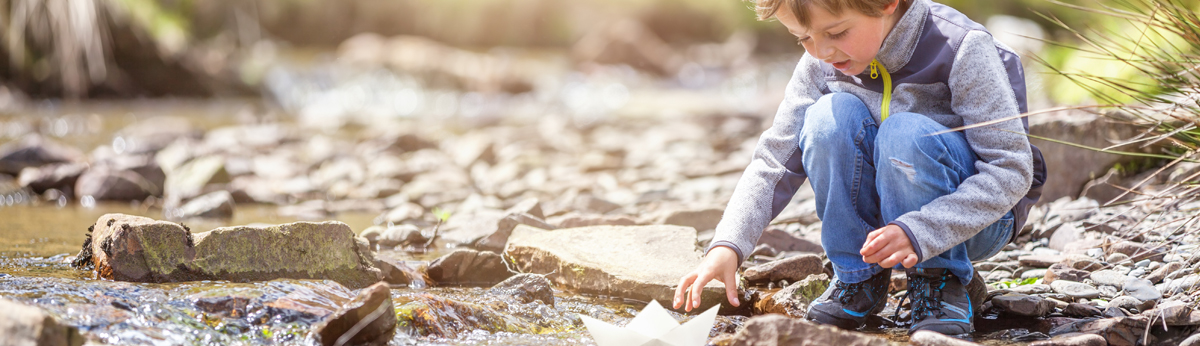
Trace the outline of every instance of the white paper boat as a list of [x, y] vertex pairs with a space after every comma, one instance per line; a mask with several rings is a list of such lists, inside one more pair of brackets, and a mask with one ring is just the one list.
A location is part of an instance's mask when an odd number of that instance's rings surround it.
[[624, 329], [613, 325], [584, 315], [579, 315], [589, 332], [593, 337], [598, 346], [700, 346], [704, 345], [715, 320], [719, 305], [714, 306], [701, 314], [696, 316], [689, 321], [681, 325], [662, 308], [657, 301], [651, 301]]

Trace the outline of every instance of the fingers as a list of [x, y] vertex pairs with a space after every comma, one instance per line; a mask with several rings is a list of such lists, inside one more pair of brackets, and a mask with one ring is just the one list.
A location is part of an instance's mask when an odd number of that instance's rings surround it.
[[673, 302], [673, 309], [679, 309], [686, 299], [686, 295], [690, 286], [695, 279], [698, 275], [694, 272], [684, 276], [677, 287]]
[[918, 262], [918, 256], [915, 254], [908, 254], [910, 255], [906, 256], [903, 262], [903, 266], [906, 268], [911, 268], [917, 264]]
[[693, 282], [690, 288], [688, 303], [684, 310], [689, 312], [693, 309], [699, 307], [701, 302], [701, 298], [704, 286], [714, 278], [710, 272], [704, 272], [699, 275], [697, 280]]
[[[894, 243], [888, 243], [879, 250], [867, 256], [864, 256], [864, 262], [869, 263], [880, 263], [881, 266], [888, 267], [881, 262], [898, 253], [902, 247], [902, 245]], [[897, 257], [893, 264], [899, 263], [902, 257]]]
[[738, 286], [735, 273], [725, 273], [724, 277], [720, 280], [724, 283], [726, 291], [728, 301], [735, 307], [740, 306], [740, 302], [738, 298], [738, 292], [737, 288]]
[[895, 253], [880, 261], [879, 264], [880, 266], [886, 268], [890, 268], [895, 266], [900, 263], [904, 259], [906, 254], [900, 253]]

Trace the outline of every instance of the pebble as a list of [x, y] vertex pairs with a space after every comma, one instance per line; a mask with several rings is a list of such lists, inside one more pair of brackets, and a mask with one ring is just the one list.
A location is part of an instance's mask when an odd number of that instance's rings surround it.
[[1031, 284], [1029, 285], [1025, 285], [1014, 287], [1010, 289], [1011, 292], [1020, 294], [1031, 295], [1049, 293], [1053, 291], [1049, 285], [1045, 284]]
[[1141, 268], [1145, 268], [1149, 267], [1152, 262], [1152, 261], [1148, 259], [1144, 259], [1144, 260], [1139, 261], [1134, 265], [1137, 267]]
[[1039, 341], [1031, 343], [1030, 346], [1107, 346], [1108, 342], [1104, 337], [1094, 334], [1080, 334], [1068, 335], [1064, 334], [1048, 340]]
[[1149, 280], [1143, 279], [1131, 278], [1123, 285], [1126, 294], [1142, 301], [1155, 301], [1160, 300], [1163, 298], [1162, 294], [1157, 290]]
[[1050, 284], [1052, 289], [1056, 292], [1075, 298], [1086, 298], [1088, 299], [1100, 297], [1100, 291], [1093, 286], [1085, 283], [1062, 280], [1057, 280]]
[[1146, 275], [1146, 269], [1144, 268], [1136, 268], [1129, 272], [1128, 276], [1133, 277], [1142, 277]]
[[1043, 278], [1048, 270], [1046, 269], [1042, 269], [1033, 269], [1023, 272], [1020, 276], [1021, 280], [1032, 278]]
[[[1121, 253], [1113, 253], [1106, 258], [1106, 262], [1113, 264], [1119, 263], [1129, 259], [1128, 255]], [[1095, 249], [1098, 250], [1100, 249]]]
[[1120, 296], [1109, 301], [1105, 307], [1105, 308], [1112, 307], [1122, 308], [1131, 311], [1136, 310], [1140, 310], [1140, 308], [1143, 304], [1143, 302], [1134, 297], [1128, 296]]
[[1179, 270], [1183, 267], [1183, 264], [1179, 262], [1168, 262], [1156, 269], [1144, 278], [1156, 284], [1160, 282], [1169, 274]]
[[1112, 270], [1100, 270], [1091, 273], [1090, 279], [1098, 285], [1103, 285], [1114, 286], [1120, 289], [1127, 279], [1127, 276], [1116, 272]]

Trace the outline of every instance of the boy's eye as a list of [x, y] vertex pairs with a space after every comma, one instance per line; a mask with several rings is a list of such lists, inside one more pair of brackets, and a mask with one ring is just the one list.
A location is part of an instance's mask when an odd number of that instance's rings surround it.
[[797, 43], [801, 45], [802, 45], [809, 40], [810, 40], [810, 37], [806, 37], [798, 39]]
[[848, 33], [849, 30], [848, 29], [840, 32], [839, 33], [831, 34], [829, 36], [830, 39], [838, 39], [844, 36]]

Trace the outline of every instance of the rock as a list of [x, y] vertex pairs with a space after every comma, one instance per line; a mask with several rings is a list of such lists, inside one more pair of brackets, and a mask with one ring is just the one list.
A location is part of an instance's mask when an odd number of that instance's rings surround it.
[[568, 213], [550, 218], [547, 220], [549, 224], [555, 225], [559, 228], [570, 228], [607, 225], [616, 226], [629, 226], [638, 225], [637, 221], [630, 217], [622, 215], [581, 214], [576, 212], [568, 212]]
[[1128, 296], [1120, 296], [1109, 301], [1107, 307], [1116, 307], [1127, 310], [1132, 311], [1140, 311], [1143, 304], [1143, 302], [1134, 297]]
[[996, 282], [1005, 281], [1011, 279], [1013, 273], [1008, 271], [1000, 270], [995, 270], [987, 273], [986, 278], [985, 276], [986, 281], [991, 282]]
[[617, 204], [593, 195], [589, 193], [584, 193], [577, 196], [571, 203], [571, 209], [581, 211], [599, 214], [604, 214], [620, 208], [621, 206]]
[[1200, 275], [1192, 274], [1180, 278], [1172, 280], [1168, 283], [1163, 284], [1163, 289], [1159, 290], [1162, 294], [1171, 295], [1183, 292], [1187, 292], [1192, 290], [1196, 287], [1200, 287]]
[[1083, 283], [1065, 280], [1057, 280], [1050, 284], [1050, 285], [1053, 290], [1058, 293], [1064, 294], [1073, 298], [1080, 298], [1091, 299], [1099, 297], [1100, 293], [1096, 288], [1091, 285]]
[[1110, 346], [1128, 346], [1141, 345], [1144, 337], [1148, 338], [1150, 344], [1154, 344], [1155, 336], [1145, 334], [1148, 319], [1141, 317], [1116, 317], [1112, 318], [1093, 320], [1084, 320], [1055, 327], [1051, 330], [1051, 335], [1056, 335], [1073, 332], [1098, 335], [1104, 338]]
[[686, 226], [694, 228], [698, 231], [703, 231], [711, 229], [715, 229], [721, 218], [723, 213], [723, 209], [715, 208], [709, 208], [705, 209], [690, 209], [670, 211], [662, 214], [653, 224]]
[[1054, 231], [1053, 235], [1050, 236], [1048, 247], [1055, 250], [1064, 251], [1067, 246], [1082, 239], [1083, 239], [1083, 229], [1075, 225], [1075, 223], [1065, 223]]
[[440, 237], [447, 241], [458, 244], [466, 244], [471, 245], [477, 242], [481, 239], [497, 231], [500, 220], [506, 216], [503, 212], [495, 210], [485, 209], [481, 210], [453, 213], [447, 221], [442, 225]]
[[1120, 253], [1130, 256], [1131, 260], [1136, 261], [1140, 261], [1145, 259], [1149, 259], [1155, 261], [1162, 261], [1165, 255], [1165, 251], [1160, 247], [1128, 241], [1119, 241], [1108, 245], [1105, 250], [1107, 254]]
[[1089, 278], [1098, 285], [1103, 285], [1114, 286], [1119, 288], [1123, 286], [1128, 277], [1125, 275], [1112, 270], [1101, 270], [1090, 273]]
[[156, 194], [154, 185], [137, 173], [130, 171], [119, 171], [106, 167], [96, 167], [85, 172], [77, 179], [74, 189], [77, 198], [81, 199], [88, 195], [97, 200], [139, 201]]
[[1022, 272], [1019, 279], [1025, 280], [1026, 279], [1037, 278], [1039, 279], [1044, 277], [1048, 270], [1048, 269], [1035, 268]]
[[418, 226], [408, 224], [403, 224], [392, 226], [377, 225], [369, 227], [359, 235], [365, 239], [370, 243], [386, 247], [407, 246], [424, 246], [429, 240]]
[[776, 282], [780, 280], [785, 280], [792, 282], [802, 280], [810, 275], [823, 273], [823, 268], [821, 259], [818, 255], [812, 254], [808, 254], [782, 259], [755, 266], [744, 271], [743, 276], [747, 281], [752, 283], [765, 282]]
[[1090, 305], [1077, 303], [1070, 303], [1063, 310], [1063, 314], [1069, 316], [1083, 318], [1099, 316], [1102, 314], [1102, 311], [1096, 307]]
[[375, 219], [376, 224], [402, 224], [420, 222], [424, 222], [425, 209], [417, 204], [409, 202], [404, 202]]
[[816, 253], [823, 253], [824, 249], [818, 244], [803, 238], [797, 237], [787, 231], [777, 228], [767, 228], [759, 239], [759, 244], [769, 244], [778, 251], [796, 251]]
[[1020, 265], [1026, 267], [1047, 268], [1053, 264], [1061, 262], [1067, 257], [1064, 255], [1029, 255], [1025, 256], [1020, 256], [1018, 259]]
[[[583, 291], [645, 301], [653, 300], [672, 302], [678, 280], [700, 264], [701, 253], [696, 246], [696, 231], [688, 227], [660, 225], [648, 226], [597, 226], [546, 231], [520, 224], [513, 230], [506, 251], [521, 272], [536, 273], [548, 273], [547, 278], [559, 285]], [[724, 289], [716, 280], [707, 285], [702, 295], [701, 311], [726, 300]]]
[[0, 310], [5, 311], [0, 316], [0, 335], [4, 339], [0, 344], [6, 345], [67, 346], [78, 346], [84, 344], [85, 340], [80, 334], [76, 328], [59, 322], [48, 313], [39, 308], [20, 303], [4, 298], [0, 298]]
[[1073, 334], [1071, 335], [1064, 335], [1064, 337], [1055, 337], [1050, 340], [1045, 340], [1033, 342], [1029, 346], [1108, 346], [1108, 341], [1101, 336], [1092, 334]]
[[781, 315], [772, 314], [753, 317], [746, 321], [742, 329], [735, 334], [731, 346], [826, 346], [830, 345], [847, 346], [889, 346], [888, 340], [868, 334], [841, 330], [835, 327], [820, 325], [800, 319], [792, 318]]
[[800, 281], [793, 283], [755, 303], [755, 315], [775, 313], [800, 318], [805, 316], [808, 305], [825, 291], [830, 283], [829, 277], [824, 274], [813, 274]]
[[1181, 342], [1179, 346], [1200, 346], [1200, 333], [1198, 333], [1190, 336]]
[[936, 332], [923, 330], [915, 332], [911, 335], [910, 340], [911, 345], [918, 346], [976, 346], [980, 344], [955, 338]]
[[1179, 262], [1167, 262], [1167, 263], [1156, 269], [1144, 278], [1154, 284], [1160, 283], [1167, 275], [1183, 268], [1183, 264]]
[[192, 124], [186, 117], [178, 116], [157, 116], [139, 120], [118, 131], [112, 143], [115, 151], [120, 147], [118, 154], [146, 154], [158, 152], [180, 138], [199, 139], [203, 136], [203, 131]]
[[505, 211], [507, 214], [520, 213], [524, 213], [539, 219], [545, 219], [545, 217], [541, 203], [537, 198], [529, 198], [522, 200]]
[[1049, 285], [1043, 284], [1030, 284], [1028, 285], [1023, 285], [1014, 287], [1009, 289], [1013, 293], [1028, 295], [1040, 294], [1049, 293], [1053, 291]]
[[1160, 305], [1143, 313], [1143, 315], [1153, 318], [1159, 318], [1162, 322], [1169, 326], [1191, 326], [1200, 325], [1200, 311], [1195, 311], [1185, 303], [1177, 301], [1172, 301]]
[[50, 189], [56, 189], [69, 193], [73, 190], [78, 179], [88, 168], [87, 164], [79, 163], [57, 163], [36, 167], [27, 167], [23, 169], [18, 177], [18, 185], [24, 187], [28, 187], [36, 193], [41, 194]]
[[94, 224], [90, 247], [92, 255], [91, 261], [100, 277], [113, 280], [143, 282], [165, 282], [203, 280], [262, 281], [282, 278], [301, 279], [328, 279], [350, 287], [364, 287], [383, 279], [379, 269], [374, 267], [375, 259], [365, 240], [360, 241], [343, 222], [298, 222], [279, 225], [221, 227], [208, 232], [194, 234], [179, 224], [123, 214], [105, 214]]
[[1123, 288], [1126, 294], [1144, 302], [1149, 301], [1157, 301], [1163, 298], [1163, 295], [1154, 286], [1149, 280], [1133, 278], [1129, 278], [1123, 286]]
[[36, 134], [29, 134], [18, 140], [10, 142], [0, 146], [0, 174], [15, 176], [19, 175], [26, 167], [39, 167], [50, 164], [74, 162], [81, 162], [85, 159], [83, 153], [73, 148], [58, 143]]
[[97, 163], [93, 166], [103, 166], [120, 171], [131, 171], [140, 175], [154, 186], [153, 194], [157, 196], [163, 194], [166, 176], [162, 168], [149, 156], [127, 156], [121, 156], [113, 157]]
[[191, 200], [178, 209], [175, 218], [183, 219], [194, 218], [210, 218], [229, 219], [233, 217], [235, 206], [232, 194], [227, 191], [221, 190], [204, 195]]
[[379, 282], [364, 289], [348, 303], [344, 305], [326, 320], [313, 327], [312, 337], [320, 344], [325, 346], [338, 345], [351, 345], [380, 346], [387, 345], [395, 334], [397, 322], [396, 313], [387, 283]]
[[1022, 316], [1041, 317], [1045, 316], [1054, 311], [1055, 307], [1055, 303], [1039, 297], [1024, 295], [1004, 295], [991, 298], [991, 302], [993, 306], [1007, 313]]
[[455, 251], [439, 258], [430, 263], [427, 270], [428, 275], [433, 284], [440, 285], [493, 285], [510, 277], [514, 274], [509, 272], [501, 256], [495, 252], [468, 250]]
[[167, 177], [165, 182], [164, 193], [168, 206], [178, 205], [187, 200], [203, 194], [210, 185], [230, 182], [230, 177], [225, 168], [225, 160], [219, 156], [207, 156], [193, 159], [172, 170], [166, 170]]
[[1047, 270], [1043, 282], [1047, 284], [1052, 284], [1054, 281], [1059, 279], [1071, 281], [1081, 282], [1085, 279], [1089, 278], [1090, 273], [1086, 271], [1074, 269], [1062, 263], [1057, 263], [1052, 265]]
[[552, 307], [554, 306], [554, 300], [552, 284], [545, 276], [527, 273], [523, 273], [514, 275], [492, 287], [488, 292], [511, 296], [523, 303], [529, 303], [535, 301], [539, 301]]
[[520, 213], [511, 213], [499, 220], [495, 230], [475, 243], [475, 247], [482, 250], [495, 251], [503, 251], [514, 228], [518, 225], [526, 225], [546, 230], [554, 230], [554, 226], [548, 224], [538, 218], [528, 214]]
[[1118, 264], [1127, 260], [1131, 257], [1123, 253], [1113, 253], [1108, 255], [1107, 254], [1106, 262], [1113, 264]]

